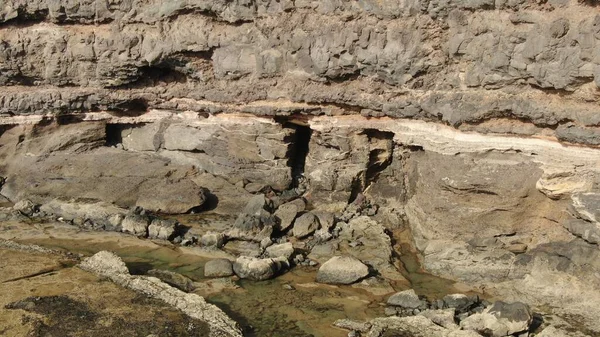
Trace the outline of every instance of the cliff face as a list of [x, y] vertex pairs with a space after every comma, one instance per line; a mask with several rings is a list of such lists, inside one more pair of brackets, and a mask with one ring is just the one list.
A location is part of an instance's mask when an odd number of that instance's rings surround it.
[[13, 202], [28, 198], [35, 202], [104, 203], [125, 208], [135, 206], [168, 213], [182, 213], [209, 204], [221, 212], [238, 212], [253, 193], [270, 188], [280, 191], [306, 183], [308, 201], [316, 208], [338, 211], [361, 194], [381, 206], [376, 218], [391, 230], [409, 226], [424, 266], [429, 272], [486, 287], [491, 292], [558, 306], [557, 310], [584, 317], [587, 327], [600, 332], [597, 318], [600, 227], [600, 90], [600, 19], [595, 2], [566, 1], [412, 0], [308, 1], [299, 0], [225, 1], [133, 1], [7, 0], [0, 10], [0, 175], [4, 177], [0, 198]]
[[319, 115], [356, 114], [435, 121], [470, 130], [531, 135], [540, 133], [573, 143], [598, 145], [597, 87], [600, 83], [600, 18], [593, 4], [561, 0], [544, 2], [520, 1], [221, 1], [9, 1], [0, 10], [0, 85], [4, 86], [0, 98], [0, 112], [7, 116], [20, 115], [106, 111], [116, 114], [136, 114], [151, 108], [214, 113], [236, 110], [262, 115], [285, 115], [296, 113]]

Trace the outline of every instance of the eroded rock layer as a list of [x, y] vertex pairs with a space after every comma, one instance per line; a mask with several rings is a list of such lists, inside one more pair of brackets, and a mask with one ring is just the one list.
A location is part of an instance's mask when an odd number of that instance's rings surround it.
[[[431, 273], [469, 283], [491, 293], [555, 307], [555, 311], [578, 316], [589, 330], [598, 331], [600, 215], [600, 119], [598, 104], [600, 80], [600, 17], [593, 2], [554, 0], [544, 2], [516, 1], [244, 1], [23, 1], [9, 0], [0, 9], [0, 204], [28, 199], [56, 213], [85, 218], [123, 216], [125, 208], [139, 207], [155, 213], [182, 213], [208, 210], [237, 215], [254, 193], [298, 189], [316, 215], [321, 210], [339, 212], [358, 198], [367, 198], [379, 207], [370, 214], [389, 231], [408, 227], [424, 268]], [[340, 235], [355, 238], [357, 232], [365, 234], [365, 246], [392, 245], [381, 227], [349, 223]], [[373, 261], [386, 271], [392, 251], [383, 251]], [[323, 234], [310, 222], [298, 237]], [[360, 256], [362, 247], [343, 247], [350, 256]], [[278, 211], [296, 214], [303, 211], [288, 205]]]

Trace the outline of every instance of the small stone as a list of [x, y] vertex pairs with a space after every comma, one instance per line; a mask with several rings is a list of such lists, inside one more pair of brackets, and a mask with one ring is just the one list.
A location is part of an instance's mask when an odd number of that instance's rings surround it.
[[225, 241], [225, 237], [222, 233], [218, 233], [208, 232], [202, 236], [200, 240], [200, 244], [205, 247], [212, 247], [219, 248], [223, 247], [224, 241]]
[[233, 269], [231, 261], [227, 259], [216, 259], [206, 262], [204, 268], [204, 277], [225, 277], [233, 275]]
[[268, 237], [264, 237], [260, 242], [260, 246], [263, 250], [264, 249], [272, 245], [273, 244], [272, 240]]
[[317, 243], [321, 243], [329, 241], [331, 238], [332, 240], [332, 236], [327, 229], [323, 228], [318, 230], [317, 230], [314, 235], [314, 237]]
[[310, 260], [308, 263], [309, 266], [317, 266], [318, 264], [319, 263], [313, 260]]
[[288, 284], [284, 284], [282, 287], [287, 290], [294, 290], [296, 289], [292, 286]]
[[153, 219], [148, 228], [148, 237], [151, 238], [165, 240], [169, 240], [173, 238], [176, 234], [179, 224], [176, 220], [168, 219], [170, 220], [164, 219]]

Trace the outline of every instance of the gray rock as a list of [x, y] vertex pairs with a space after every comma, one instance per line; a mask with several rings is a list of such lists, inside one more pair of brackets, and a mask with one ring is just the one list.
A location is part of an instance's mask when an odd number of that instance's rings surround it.
[[429, 319], [436, 324], [451, 330], [456, 330], [460, 328], [455, 322], [455, 311], [454, 307], [449, 309], [437, 310], [424, 310], [418, 314], [421, 315]]
[[153, 270], [148, 271], [148, 275], [155, 277], [166, 283], [179, 289], [186, 292], [191, 292], [195, 289], [193, 281], [187, 277], [178, 273], [173, 272], [165, 270], [151, 269]]
[[275, 211], [274, 216], [280, 220], [279, 229], [282, 231], [286, 231], [291, 227], [293, 222], [296, 218], [296, 217], [299, 212], [298, 206], [293, 203], [287, 203], [282, 205]]
[[152, 221], [148, 227], [148, 237], [151, 238], [166, 240], [171, 240], [177, 233], [178, 228], [179, 224], [176, 220], [172, 219], [159, 219], [157, 218], [152, 220]]
[[220, 233], [217, 233], [209, 232], [205, 234], [200, 238], [200, 243], [202, 246], [209, 247], [222, 248], [225, 242], [225, 238], [224, 234]]
[[402, 291], [394, 294], [388, 298], [387, 303], [389, 305], [398, 306], [404, 308], [410, 309], [425, 308], [427, 304], [426, 302], [420, 299], [413, 289], [407, 289], [409, 290]]
[[29, 200], [21, 200], [14, 204], [12, 208], [17, 211], [21, 212], [23, 215], [30, 216], [34, 214], [36, 209], [36, 205], [32, 202]]
[[497, 301], [482, 313], [477, 313], [462, 320], [460, 323], [461, 328], [465, 330], [472, 330], [495, 337], [507, 336], [522, 332], [527, 331], [533, 319], [530, 309], [527, 305], [519, 302], [512, 303], [508, 303]]
[[353, 257], [347, 256], [336, 256], [321, 265], [317, 273], [316, 281], [321, 283], [336, 284], [352, 284], [369, 275], [368, 267], [359, 260]]
[[476, 305], [479, 301], [478, 296], [469, 296], [462, 294], [450, 294], [443, 297], [443, 301], [445, 306], [449, 308], [455, 308], [459, 312], [463, 312], [467, 311], [472, 307]]
[[257, 194], [250, 199], [244, 208], [243, 212], [241, 213], [253, 216], [261, 216], [266, 206], [266, 200], [264, 195], [262, 194]]
[[127, 214], [122, 222], [122, 231], [126, 233], [133, 234], [133, 235], [146, 237], [148, 234], [148, 227], [150, 223], [150, 219], [147, 215], [131, 214]]
[[204, 277], [227, 277], [233, 275], [233, 266], [231, 261], [227, 259], [216, 259], [206, 262], [204, 268]]
[[266, 252], [269, 257], [274, 258], [280, 257], [284, 257], [289, 260], [290, 260], [294, 252], [294, 248], [292, 244], [293, 243], [288, 242], [286, 243], [273, 245], [266, 248]]
[[295, 220], [293, 226], [293, 235], [298, 238], [304, 238], [312, 234], [319, 228], [319, 224], [318, 219], [313, 213], [307, 212], [302, 215]]
[[289, 261], [283, 257], [263, 259], [242, 256], [237, 258], [233, 265], [233, 270], [237, 276], [243, 279], [248, 279], [256, 281], [266, 280], [272, 278], [285, 269], [289, 268]]
[[320, 210], [319, 210], [311, 212], [319, 219], [320, 227], [328, 231], [332, 231], [331, 230], [335, 224], [335, 219], [333, 214], [329, 212]]

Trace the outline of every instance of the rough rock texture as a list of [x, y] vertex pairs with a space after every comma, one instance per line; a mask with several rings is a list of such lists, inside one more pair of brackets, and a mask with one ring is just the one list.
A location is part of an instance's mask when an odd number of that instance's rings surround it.
[[236, 275], [243, 279], [248, 279], [256, 281], [266, 280], [275, 276], [289, 267], [288, 259], [284, 257], [262, 259], [251, 257], [242, 256], [237, 258], [233, 265], [233, 269]]
[[210, 331], [210, 336], [219, 337], [242, 336], [242, 333], [237, 324], [218, 308], [216, 306], [206, 303], [202, 297], [196, 294], [188, 294], [177, 289], [173, 288], [154, 277], [134, 276], [130, 275], [125, 263], [117, 256], [112, 252], [102, 251], [84, 260], [79, 266], [83, 269], [108, 278], [119, 285], [161, 300], [175, 307], [191, 317], [204, 321], [209, 325]]
[[[65, 219], [87, 218], [104, 228], [121, 226], [121, 217], [109, 221], [103, 214], [119, 213], [136, 205], [154, 212], [179, 213], [209, 210], [238, 215], [253, 194], [287, 190], [304, 197], [327, 232], [319, 232], [319, 240], [330, 240], [326, 233], [335, 234], [335, 219], [324, 221], [318, 212], [338, 212], [361, 195], [379, 205], [376, 222], [348, 223], [352, 230], [333, 242], [320, 242], [313, 248], [328, 259], [339, 248], [349, 255], [363, 254], [380, 244], [381, 250], [364, 260], [390, 279], [389, 231], [408, 227], [424, 270], [519, 300], [557, 307], [557, 311], [578, 316], [586, 327], [600, 333], [599, 265], [600, 121], [597, 104], [600, 93], [600, 20], [595, 1], [453, 0], [363, 1], [131, 1], [7, 0], [0, 7], [0, 201], [9, 202], [28, 200]], [[289, 228], [300, 210], [286, 205], [276, 216], [283, 230]], [[263, 241], [277, 225], [260, 226], [239, 238]], [[221, 246], [223, 238], [210, 237], [210, 245]], [[144, 234], [142, 226], [133, 233]]]
[[405, 308], [412, 309], [416, 309], [422, 307], [426, 304], [423, 300], [419, 299], [419, 298], [413, 289], [402, 291], [394, 294], [387, 299], [387, 305], [399, 306]]
[[369, 272], [368, 267], [359, 260], [349, 256], [337, 256], [332, 258], [320, 266], [316, 278], [317, 282], [332, 284], [350, 284], [368, 276]]
[[217, 259], [211, 260], [206, 263], [204, 267], [204, 276], [209, 277], [225, 277], [233, 275], [233, 270], [232, 263], [230, 260], [222, 258], [223, 259]]

